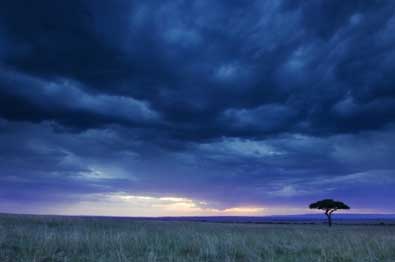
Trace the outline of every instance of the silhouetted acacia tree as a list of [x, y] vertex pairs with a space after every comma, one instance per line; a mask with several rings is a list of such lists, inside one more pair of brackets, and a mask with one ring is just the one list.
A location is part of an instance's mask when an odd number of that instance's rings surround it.
[[335, 201], [331, 199], [323, 199], [325, 200], [318, 201], [309, 205], [309, 208], [312, 209], [317, 209], [324, 210], [328, 220], [328, 224], [331, 228], [332, 224], [332, 213], [340, 209], [350, 209], [350, 207], [342, 202], [338, 201]]

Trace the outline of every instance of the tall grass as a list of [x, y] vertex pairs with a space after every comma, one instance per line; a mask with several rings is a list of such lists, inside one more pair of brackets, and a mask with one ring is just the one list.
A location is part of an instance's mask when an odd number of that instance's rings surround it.
[[217, 224], [211, 223], [140, 221], [84, 218], [36, 217], [16, 216], [0, 216], [0, 262], [81, 262], [85, 262], [164, 261], [290, 261], [328, 261], [332, 262], [339, 261], [395, 261], [395, 226], [336, 226], [330, 229], [320, 225], [265, 225], [243, 224]]

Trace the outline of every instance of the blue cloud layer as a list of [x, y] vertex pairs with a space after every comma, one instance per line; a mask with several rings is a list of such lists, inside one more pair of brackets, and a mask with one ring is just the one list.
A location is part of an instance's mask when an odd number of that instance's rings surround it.
[[390, 1], [263, 1], [127, 1], [119, 0], [99, 3], [95, 1], [43, 1], [36, 3], [17, 0], [0, 3], [0, 177], [0, 198], [4, 201], [38, 202], [49, 206], [55, 201], [68, 201], [94, 193], [123, 192], [188, 197], [227, 207], [237, 204], [286, 204], [301, 205], [313, 198], [338, 196], [349, 199], [355, 205], [364, 205], [359, 200], [367, 191], [372, 197], [367, 207], [374, 207], [377, 201], [385, 209], [393, 196], [390, 189], [394, 182], [394, 166], [391, 161], [395, 140], [393, 133], [395, 121], [395, 28], [394, 3]]

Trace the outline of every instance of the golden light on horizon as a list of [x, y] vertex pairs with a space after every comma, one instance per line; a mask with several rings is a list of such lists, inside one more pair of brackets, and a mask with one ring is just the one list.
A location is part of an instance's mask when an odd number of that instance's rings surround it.
[[154, 217], [165, 216], [260, 216], [265, 215], [266, 208], [259, 206], [236, 206], [223, 209], [213, 208], [206, 202], [180, 197], [133, 195], [122, 193], [113, 193], [109, 194], [92, 194], [89, 198], [74, 204], [67, 206], [58, 207], [49, 209], [43, 212], [64, 215], [87, 215], [120, 216], [150, 216]]

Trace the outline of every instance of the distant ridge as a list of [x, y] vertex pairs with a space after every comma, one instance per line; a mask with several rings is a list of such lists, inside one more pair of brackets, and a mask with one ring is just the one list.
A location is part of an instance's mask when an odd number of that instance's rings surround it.
[[[320, 221], [326, 221], [326, 217], [322, 214], [304, 214], [300, 215], [284, 215], [262, 216], [261, 217], [255, 216], [210, 216], [180, 217], [160, 217], [155, 219], [171, 221], [177, 220], [178, 221], [196, 221], [219, 222], [238, 222], [243, 223], [249, 222], [253, 223], [266, 222], [297, 222]], [[340, 221], [366, 221], [393, 220], [395, 223], [395, 214], [334, 214], [333, 216], [335, 220]]]
[[[322, 214], [311, 214], [289, 215], [256, 216], [182, 216], [178, 217], [174, 216], [168, 217], [128, 217], [106, 216], [83, 216], [47, 215], [17, 214], [10, 214], [0, 213], [0, 216], [9, 217], [18, 216], [51, 217], [55, 218], [58, 217], [76, 217], [83, 218], [124, 220], [141, 221], [170, 221], [201, 222], [224, 223], [246, 223], [279, 224], [317, 224], [326, 223], [326, 217]], [[335, 224], [388, 224], [395, 225], [395, 214], [334, 214], [333, 216]]]

